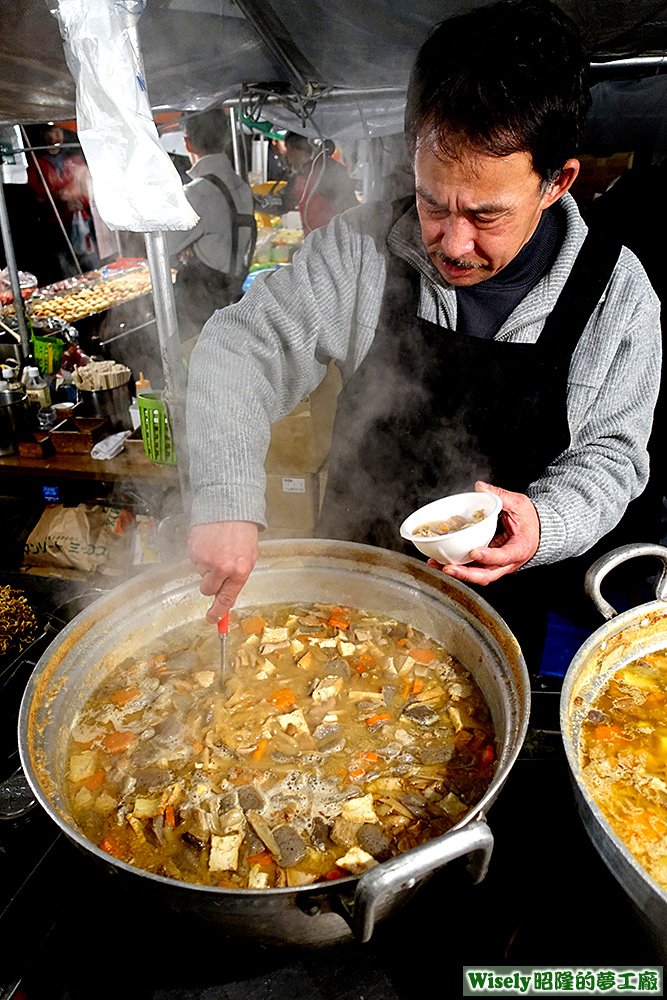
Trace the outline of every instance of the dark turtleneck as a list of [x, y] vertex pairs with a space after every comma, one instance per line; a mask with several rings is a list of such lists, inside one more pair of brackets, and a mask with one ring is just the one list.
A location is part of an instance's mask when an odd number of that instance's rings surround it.
[[513, 260], [495, 276], [475, 285], [456, 289], [457, 307], [457, 332], [485, 339], [492, 339], [512, 311], [551, 267], [559, 251], [564, 234], [562, 213], [551, 208], [544, 211], [533, 235]]

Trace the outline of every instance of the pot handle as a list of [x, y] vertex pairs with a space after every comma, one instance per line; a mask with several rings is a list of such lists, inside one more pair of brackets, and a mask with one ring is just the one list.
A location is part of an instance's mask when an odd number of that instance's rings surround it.
[[632, 543], [614, 549], [594, 562], [588, 570], [585, 577], [584, 588], [586, 593], [606, 620], [615, 617], [618, 613], [614, 607], [602, 597], [600, 589], [602, 581], [607, 574], [615, 567], [632, 558], [655, 555], [663, 562], [662, 572], [655, 586], [655, 600], [667, 600], [667, 548], [658, 544], [648, 543]]
[[482, 818], [465, 825], [461, 828], [419, 846], [406, 853], [372, 868], [359, 878], [353, 899], [349, 901], [341, 900], [342, 906], [339, 910], [360, 942], [368, 942], [372, 936], [378, 911], [386, 911], [386, 903], [392, 896], [412, 887], [422, 878], [458, 858], [470, 855], [467, 866], [474, 883], [482, 881], [487, 872], [494, 842], [491, 830]]

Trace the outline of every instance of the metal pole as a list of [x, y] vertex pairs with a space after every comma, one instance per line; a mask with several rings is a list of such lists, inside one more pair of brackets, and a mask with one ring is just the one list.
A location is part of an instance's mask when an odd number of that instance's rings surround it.
[[30, 340], [25, 316], [24, 303], [21, 293], [20, 283], [8, 215], [4, 189], [4, 181], [0, 185], [0, 225], [15, 309], [24, 361], [30, 354]]
[[189, 490], [187, 447], [185, 428], [185, 402], [186, 380], [184, 363], [181, 348], [169, 256], [164, 232], [158, 231], [144, 233], [154, 301], [157, 327], [164, 377], [164, 390], [163, 399], [168, 411], [176, 451], [179, 479], [184, 507], [187, 513]]
[[[240, 176], [241, 174], [241, 166], [239, 156], [238, 141], [236, 117], [236, 108], [230, 106], [230, 119], [234, 167], [235, 172]], [[241, 108], [239, 112], [241, 114]]]

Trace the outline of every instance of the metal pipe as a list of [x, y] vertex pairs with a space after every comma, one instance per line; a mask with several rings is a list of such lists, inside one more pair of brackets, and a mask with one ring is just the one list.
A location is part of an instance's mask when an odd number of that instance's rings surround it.
[[608, 75], [610, 70], [614, 74], [627, 71], [648, 70], [654, 71], [667, 70], [667, 55], [655, 55], [653, 56], [642, 56], [617, 59], [601, 62], [591, 62], [591, 71], [596, 77]]
[[185, 427], [185, 401], [186, 383], [185, 370], [181, 348], [174, 292], [165, 233], [161, 231], [144, 233], [154, 299], [156, 320], [164, 378], [163, 401], [168, 411], [177, 459], [177, 467], [183, 503], [187, 513], [189, 490], [189, 479], [187, 471], [187, 447]]
[[230, 105], [230, 119], [234, 167], [235, 172], [241, 177], [241, 167], [239, 154], [237, 128], [236, 111], [236, 105]]
[[20, 283], [6, 202], [3, 181], [0, 185], [0, 225], [15, 309], [22, 351], [24, 361], [30, 354], [30, 340], [26, 321], [23, 298], [21, 294]]

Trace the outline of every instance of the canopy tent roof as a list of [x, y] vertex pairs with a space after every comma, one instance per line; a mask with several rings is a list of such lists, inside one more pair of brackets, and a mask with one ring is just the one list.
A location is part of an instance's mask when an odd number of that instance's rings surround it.
[[[291, 0], [148, 0], [138, 25], [152, 107], [195, 111], [239, 96], [241, 85], [248, 85], [260, 104], [270, 93], [263, 115], [279, 126], [305, 131], [314, 130], [289, 109], [301, 109], [311, 91], [316, 99], [315, 130], [337, 139], [367, 137], [400, 131], [405, 87], [414, 55], [433, 24], [453, 14], [465, 12], [477, 4], [474, 0]], [[617, 100], [621, 100], [620, 123], [649, 116], [651, 130], [663, 104], [664, 81], [655, 74], [663, 57], [667, 68], [667, 0], [560, 0], [561, 7], [579, 24], [599, 77], [619, 77], [618, 60], [634, 60], [620, 68], [621, 82], [616, 79], [597, 95], [592, 117], [593, 131], [598, 107], [618, 131]], [[45, 0], [0, 0], [0, 122], [40, 122], [75, 118], [74, 84], [65, 61], [58, 25]], [[285, 99], [285, 93], [297, 93], [297, 101]]]

